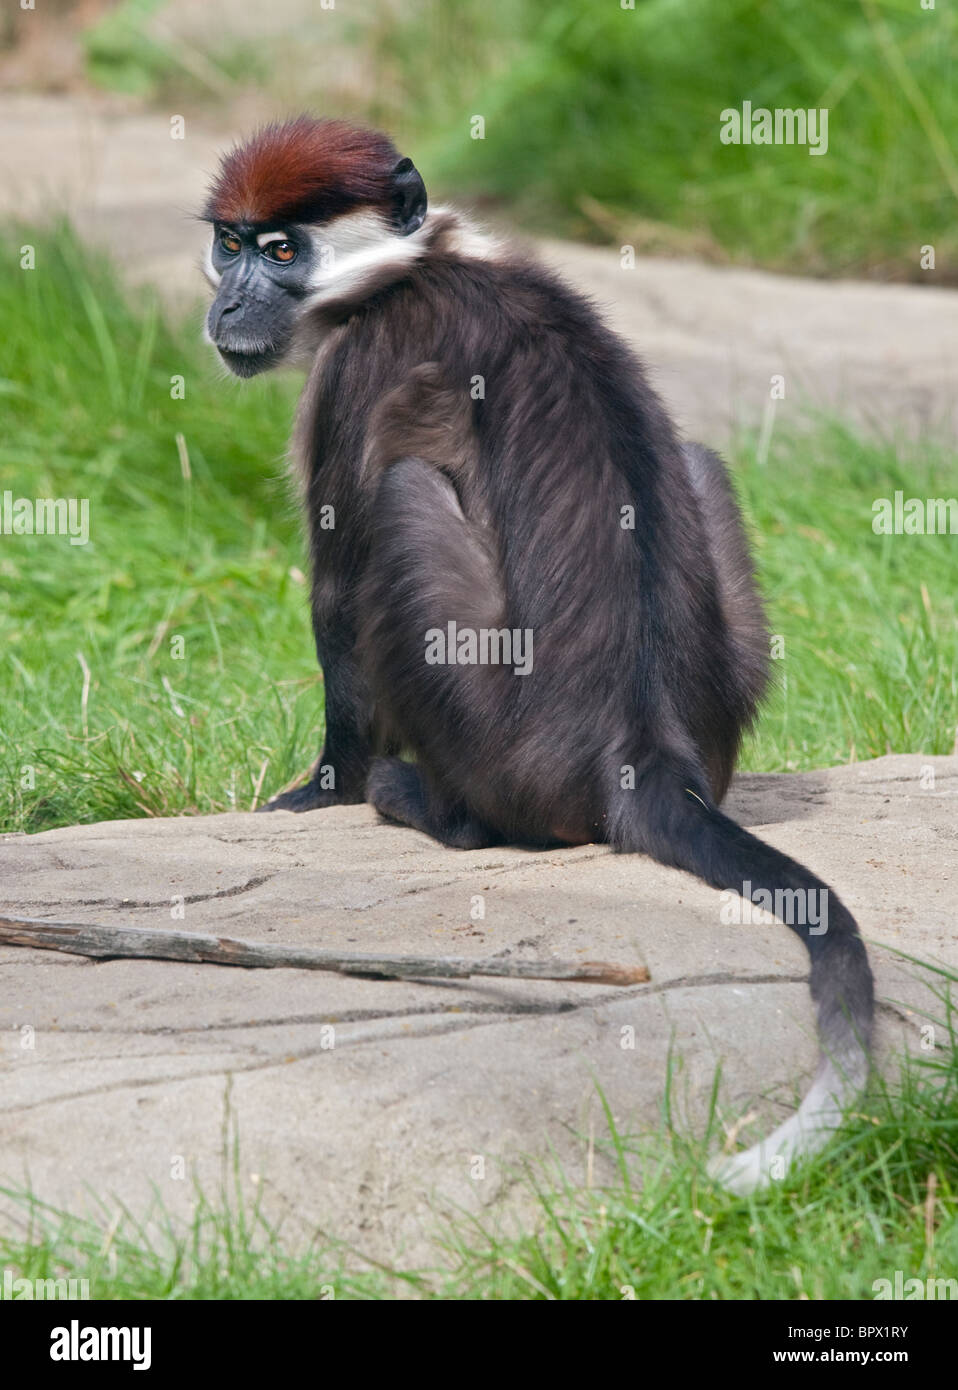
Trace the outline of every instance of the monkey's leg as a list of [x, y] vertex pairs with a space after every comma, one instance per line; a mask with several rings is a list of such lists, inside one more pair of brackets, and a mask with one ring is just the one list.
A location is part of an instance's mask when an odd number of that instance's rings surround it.
[[386, 819], [420, 830], [452, 848], [465, 849], [485, 848], [501, 842], [501, 837], [462, 807], [444, 803], [434, 794], [429, 793], [417, 768], [412, 764], [396, 758], [377, 758], [373, 762], [366, 788], [366, 798]]
[[417, 766], [389, 759], [375, 762], [367, 787], [367, 797], [384, 815], [419, 829], [454, 847], [476, 847], [501, 842], [481, 806], [474, 803], [472, 794], [478, 783], [496, 784], [501, 766], [493, 750], [501, 744], [500, 724], [508, 717], [508, 687], [516, 679], [505, 667], [458, 662], [456, 649], [437, 653], [434, 642], [452, 627], [473, 631], [502, 627], [504, 606], [496, 558], [484, 529], [465, 516], [455, 486], [437, 466], [418, 457], [405, 457], [386, 467], [375, 502], [373, 538], [360, 607], [365, 619], [359, 647], [378, 709], [388, 712], [389, 725], [416, 757]]
[[685, 464], [701, 510], [707, 546], [715, 570], [719, 602], [725, 624], [729, 653], [723, 680], [724, 696], [728, 711], [727, 729], [735, 731], [717, 739], [718, 729], [711, 730], [709, 767], [715, 799], [721, 801], [730, 782], [738, 751], [740, 732], [750, 726], [769, 681], [769, 636], [741, 514], [725, 463], [720, 456], [698, 443], [683, 444]]
[[353, 642], [339, 633], [317, 638], [317, 647], [324, 678], [326, 734], [323, 749], [308, 781], [300, 787], [279, 795], [258, 809], [262, 811], [287, 810], [298, 812], [335, 805], [361, 803], [365, 798], [365, 783], [371, 759], [370, 701], [367, 688], [352, 650]]

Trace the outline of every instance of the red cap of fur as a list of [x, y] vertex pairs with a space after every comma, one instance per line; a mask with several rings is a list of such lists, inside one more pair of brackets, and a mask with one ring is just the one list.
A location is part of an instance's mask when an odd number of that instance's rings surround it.
[[303, 116], [289, 122], [271, 124], [258, 131], [247, 143], [238, 145], [222, 158], [218, 175], [212, 184], [204, 213], [207, 220], [229, 223], [321, 222], [363, 204], [389, 209], [394, 196], [391, 174], [400, 156], [386, 135], [336, 120], [322, 120]]

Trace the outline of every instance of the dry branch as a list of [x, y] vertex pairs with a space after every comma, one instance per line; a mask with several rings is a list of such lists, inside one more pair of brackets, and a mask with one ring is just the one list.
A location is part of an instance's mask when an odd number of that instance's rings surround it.
[[596, 961], [578, 962], [500, 958], [474, 959], [450, 957], [363, 954], [344, 954], [308, 947], [301, 947], [166, 930], [84, 924], [5, 916], [0, 917], [0, 944], [53, 950], [102, 959], [130, 958], [161, 959], [192, 963], [211, 963], [249, 968], [295, 968], [383, 978], [462, 978], [478, 976], [571, 981], [623, 986], [649, 981], [647, 968]]

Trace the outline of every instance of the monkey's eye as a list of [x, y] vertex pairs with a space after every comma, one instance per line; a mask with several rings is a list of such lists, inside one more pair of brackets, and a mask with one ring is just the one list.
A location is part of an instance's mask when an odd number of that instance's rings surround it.
[[219, 237], [219, 242], [222, 249], [231, 255], [239, 254], [241, 247], [241, 241], [236, 235], [229, 231], [225, 230], [220, 232]]
[[287, 264], [294, 260], [296, 256], [296, 249], [289, 241], [275, 241], [267, 244], [264, 248], [264, 254], [276, 262]]

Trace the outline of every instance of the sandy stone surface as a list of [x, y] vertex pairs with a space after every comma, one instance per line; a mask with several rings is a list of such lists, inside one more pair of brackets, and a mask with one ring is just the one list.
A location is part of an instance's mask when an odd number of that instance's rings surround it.
[[[125, 960], [101, 962], [14, 947], [0, 948], [0, 1177], [30, 1180], [40, 1196], [82, 1210], [89, 1190], [145, 1210], [155, 1186], [171, 1211], [185, 1213], [192, 1198], [189, 1183], [170, 1178], [177, 1155], [215, 1191], [228, 1078], [241, 1138], [244, 1179], [266, 1182], [268, 1210], [337, 1233], [378, 1258], [426, 1260], [439, 1214], [458, 1204], [474, 1211], [517, 1199], [511, 1167], [521, 1155], [556, 1150], [572, 1176], [582, 1178], [588, 1128], [605, 1131], [595, 1083], [602, 1085], [621, 1129], [638, 1133], [657, 1124], [670, 1046], [682, 1060], [677, 1096], [689, 1124], [701, 1123], [716, 1064], [724, 1064], [723, 1107], [729, 1122], [755, 1104], [761, 1116], [742, 1138], [783, 1117], [814, 1065], [815, 1047], [804, 948], [782, 925], [724, 924], [720, 895], [685, 874], [595, 846], [552, 852], [446, 850], [414, 831], [381, 825], [366, 806], [321, 811], [113, 822], [0, 838], [0, 880], [8, 912], [52, 919], [171, 928], [352, 951], [610, 960], [649, 966], [651, 983], [630, 988], [486, 980], [434, 983], [388, 982], [303, 972]], [[823, 875], [853, 908], [872, 947], [880, 999], [880, 1055], [917, 1043], [929, 992], [895, 950], [958, 964], [958, 758], [893, 757], [825, 772], [739, 777], [728, 802], [734, 816]], [[476, 1156], [485, 1159], [485, 1179], [470, 1176]], [[921, 768], [934, 768], [934, 788], [922, 787]]]

